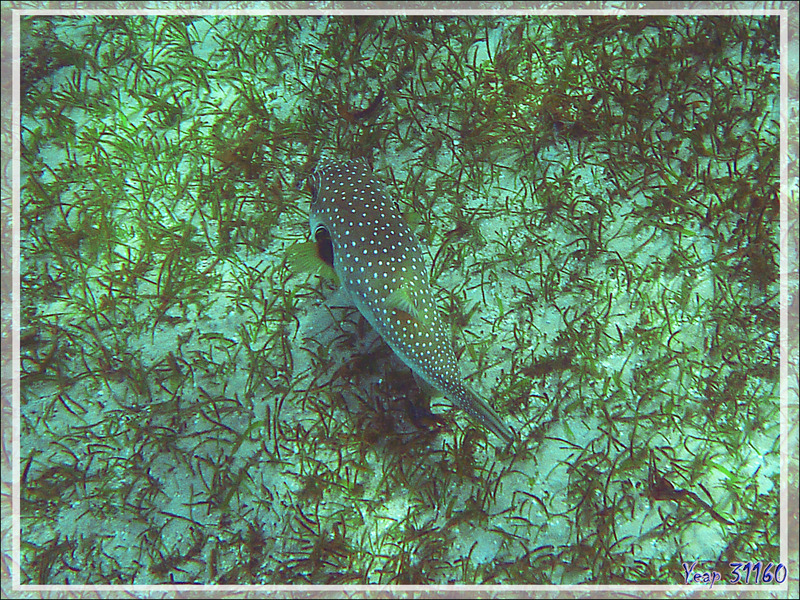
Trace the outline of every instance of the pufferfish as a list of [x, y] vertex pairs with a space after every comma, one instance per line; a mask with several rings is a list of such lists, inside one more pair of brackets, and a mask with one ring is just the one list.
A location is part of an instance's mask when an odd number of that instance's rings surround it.
[[438, 313], [430, 286], [428, 273], [417, 238], [405, 222], [396, 204], [387, 194], [383, 185], [375, 179], [366, 160], [358, 159], [345, 162], [331, 162], [319, 165], [308, 179], [311, 189], [310, 228], [312, 236], [319, 241], [321, 234], [331, 239], [333, 270], [359, 311], [395, 353], [418, 377], [495, 434], [508, 442], [514, 441], [514, 432], [501, 418], [492, 406], [467, 387], [461, 375], [451, 340]]

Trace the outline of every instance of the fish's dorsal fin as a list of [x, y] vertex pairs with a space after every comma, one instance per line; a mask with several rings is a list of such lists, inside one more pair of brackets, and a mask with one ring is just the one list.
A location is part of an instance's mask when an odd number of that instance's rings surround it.
[[416, 320], [419, 320], [420, 311], [419, 310], [415, 303], [408, 284], [406, 282], [390, 294], [387, 299], [387, 303], [391, 308], [398, 309], [406, 313]]
[[425, 316], [427, 311], [423, 311], [420, 302], [426, 292], [427, 286], [427, 273], [418, 271], [411, 258], [406, 258], [397, 264], [396, 278], [397, 286], [386, 298], [387, 305], [392, 308], [401, 310], [409, 314], [413, 319], [426, 326], [430, 326]]

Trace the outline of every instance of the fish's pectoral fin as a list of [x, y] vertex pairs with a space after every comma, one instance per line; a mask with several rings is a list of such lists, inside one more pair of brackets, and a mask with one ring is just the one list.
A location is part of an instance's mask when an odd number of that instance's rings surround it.
[[320, 249], [320, 245], [317, 241], [295, 242], [287, 249], [285, 258], [287, 266], [293, 271], [297, 273], [308, 273], [321, 276], [337, 285], [339, 284], [339, 279], [334, 270], [332, 265], [327, 262], [321, 254]]

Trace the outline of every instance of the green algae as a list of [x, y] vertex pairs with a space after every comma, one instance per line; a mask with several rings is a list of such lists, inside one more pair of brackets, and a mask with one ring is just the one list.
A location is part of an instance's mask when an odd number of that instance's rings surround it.
[[[681, 583], [682, 558], [719, 570], [732, 560], [778, 561], [778, 18], [774, 16], [443, 17], [31, 16], [21, 18], [31, 45], [23, 54], [21, 407], [23, 583], [448, 584]], [[315, 161], [326, 153], [373, 156], [378, 170], [419, 218], [419, 234], [429, 247], [439, 305], [448, 310], [472, 385], [494, 393], [525, 444], [515, 456], [500, 453], [464, 419], [449, 415], [443, 427], [417, 428], [407, 414], [406, 400], [417, 394], [403, 367], [325, 282], [285, 268], [286, 248], [307, 236], [307, 195], [297, 188]], [[737, 525], [727, 528], [691, 506], [648, 496], [648, 458], [654, 450], [669, 481], [704, 497]], [[96, 532], [126, 530], [126, 539]]]

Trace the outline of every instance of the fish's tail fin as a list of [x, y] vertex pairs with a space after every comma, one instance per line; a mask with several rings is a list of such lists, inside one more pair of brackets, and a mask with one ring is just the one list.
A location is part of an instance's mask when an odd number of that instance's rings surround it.
[[497, 412], [489, 403], [465, 385], [464, 387], [466, 400], [465, 402], [457, 402], [457, 406], [465, 411], [473, 418], [479, 422], [493, 433], [510, 444], [516, 441], [516, 435], [513, 429], [503, 421], [502, 417]]

